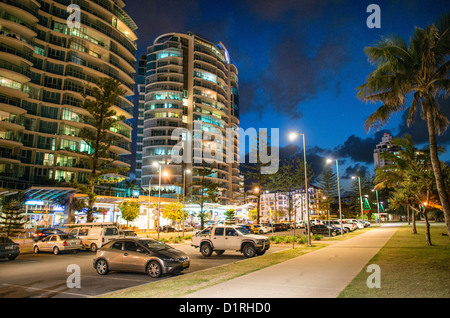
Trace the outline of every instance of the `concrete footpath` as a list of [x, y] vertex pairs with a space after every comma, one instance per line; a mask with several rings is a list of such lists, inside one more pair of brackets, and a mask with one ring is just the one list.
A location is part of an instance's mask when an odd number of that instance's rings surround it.
[[398, 224], [388, 224], [344, 241], [340, 241], [332, 245], [287, 261], [225, 282], [187, 295], [183, 298], [336, 298], [339, 294], [354, 278], [395, 233], [399, 226]]

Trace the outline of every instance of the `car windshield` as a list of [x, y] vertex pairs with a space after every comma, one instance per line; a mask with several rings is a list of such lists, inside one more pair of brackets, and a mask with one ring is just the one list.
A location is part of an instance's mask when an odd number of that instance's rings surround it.
[[236, 227], [235, 230], [244, 235], [251, 234], [246, 228], [242, 227]]
[[143, 240], [139, 242], [141, 243], [141, 244], [147, 247], [152, 251], [157, 251], [162, 250], [171, 249], [173, 248], [161, 242], [154, 240]]

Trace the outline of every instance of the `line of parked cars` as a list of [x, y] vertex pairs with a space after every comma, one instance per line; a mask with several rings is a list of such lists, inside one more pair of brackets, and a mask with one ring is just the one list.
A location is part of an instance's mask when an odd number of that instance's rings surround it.
[[343, 219], [342, 222], [338, 219], [332, 220], [320, 220], [314, 219], [316, 220], [311, 220], [311, 234], [317, 234], [333, 236], [340, 235], [341, 233], [341, 227], [343, 234], [347, 233], [370, 226], [370, 222], [365, 221], [363, 224], [362, 220], [354, 219]]
[[[156, 240], [139, 238], [133, 230], [121, 230], [113, 223], [87, 223], [83, 224], [68, 225], [69, 234], [60, 229], [48, 228], [39, 229], [32, 236], [35, 242], [33, 248], [34, 253], [50, 252], [56, 255], [68, 251], [76, 252], [82, 249], [87, 249], [96, 253], [93, 262], [93, 266], [99, 275], [105, 275], [112, 271], [120, 271], [146, 273], [153, 278], [157, 278], [165, 274], [176, 274], [190, 267], [190, 257], [183, 252]], [[7, 257], [12, 260], [16, 258], [20, 252], [18, 243], [14, 243], [11, 239], [0, 237], [0, 257]]]

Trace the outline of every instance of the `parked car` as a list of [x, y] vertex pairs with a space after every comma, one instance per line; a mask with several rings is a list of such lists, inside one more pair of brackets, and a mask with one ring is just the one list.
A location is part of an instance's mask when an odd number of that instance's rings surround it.
[[285, 230], [284, 226], [280, 223], [275, 223], [273, 225], [274, 227], [274, 231], [283, 231]]
[[323, 224], [323, 221], [318, 219], [313, 219], [311, 220], [310, 221], [311, 225], [316, 225]]
[[[240, 225], [236, 225], [244, 228], [247, 229], [245, 230], [251, 233], [252, 231], [251, 225], [243, 224], [238, 224]], [[213, 226], [217, 226], [219, 225], [215, 225]]]
[[36, 242], [50, 235], [57, 234], [67, 234], [67, 233], [59, 229], [55, 228], [38, 228], [35, 233], [32, 233], [33, 240]]
[[77, 251], [81, 249], [83, 245], [82, 244], [82, 240], [77, 238], [72, 235], [68, 234], [57, 234], [51, 235], [46, 237], [41, 241], [36, 242], [33, 247], [33, 251], [36, 253], [43, 252], [52, 252], [56, 255], [63, 251]]
[[0, 258], [8, 258], [9, 260], [13, 260], [17, 258], [17, 257], [20, 253], [20, 245], [9, 238], [7, 237], [0, 237]]
[[112, 271], [140, 272], [149, 274], [153, 278], [157, 278], [164, 274], [173, 274], [178, 273], [189, 268], [190, 264], [190, 259], [185, 253], [156, 240], [152, 239], [135, 239], [127, 238], [112, 241], [104, 245], [102, 248], [98, 249], [93, 265], [99, 275], [105, 275]]
[[173, 227], [169, 225], [165, 225], [160, 227], [159, 226], [159, 231], [161, 232], [165, 232], [167, 233], [172, 232], [176, 232], [176, 229]]
[[304, 230], [307, 226], [307, 222], [305, 221], [298, 221], [296, 224], [296, 228], [304, 228]]
[[268, 237], [259, 235], [255, 235], [248, 231], [241, 225], [234, 226], [228, 225], [218, 225], [209, 227], [200, 232], [196, 233], [191, 240], [191, 246], [193, 246], [200, 249], [201, 254], [206, 257], [212, 256], [211, 255], [214, 250], [219, 255], [223, 254], [226, 250], [240, 251], [245, 257], [249, 258], [258, 255], [263, 255], [270, 247], [270, 241]]
[[102, 247], [105, 244], [112, 240], [119, 238], [119, 231], [116, 225], [110, 222], [104, 223], [89, 223], [73, 225], [75, 227], [68, 233], [82, 240], [84, 248], [89, 249], [93, 252], [96, 252], [98, 248]]
[[353, 223], [347, 222], [344, 220], [342, 220], [342, 224], [350, 229], [350, 231], [353, 231], [357, 229], [357, 225]]
[[135, 231], [131, 230], [119, 230], [119, 234], [120, 238], [131, 237], [136, 237], [137, 235], [137, 233]]
[[[184, 227], [184, 231], [187, 232], [189, 232], [194, 231], [194, 227], [191, 225], [185, 225]], [[175, 227], [175, 230], [178, 232], [182, 232], [183, 230], [183, 226], [181, 225], [179, 225]]]
[[[326, 220], [323, 222], [327, 225], [329, 225], [341, 229], [341, 224], [339, 220]], [[353, 227], [354, 229], [354, 226], [349, 224], [343, 223], [342, 224], [342, 229], [344, 233], [346, 233], [350, 232]]]
[[334, 237], [335, 236], [341, 234], [341, 232], [339, 228], [338, 228], [323, 224], [318, 224], [320, 225], [315, 225], [311, 226], [311, 233], [314, 234], [329, 235], [329, 234]]
[[364, 227], [364, 226], [361, 222], [356, 219], [346, 219], [343, 221], [346, 221], [348, 223], [352, 223], [356, 225], [358, 229], [363, 229]]
[[258, 224], [254, 224], [256, 225], [252, 225], [252, 232], [256, 234], [265, 234], [271, 231], [271, 228], [269, 228], [265, 226]]

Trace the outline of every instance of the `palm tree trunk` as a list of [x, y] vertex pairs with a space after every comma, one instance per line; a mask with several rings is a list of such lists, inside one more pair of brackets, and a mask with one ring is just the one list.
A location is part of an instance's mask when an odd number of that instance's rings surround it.
[[430, 226], [427, 213], [429, 212], [427, 210], [428, 206], [430, 197], [430, 193], [431, 192], [427, 191], [427, 200], [425, 205], [424, 203], [424, 210], [423, 212], [425, 220], [425, 228], [426, 242], [428, 246], [432, 246], [430, 232]]
[[437, 189], [442, 207], [443, 207], [443, 211], [448, 234], [450, 239], [450, 203], [441, 169], [439, 158], [438, 159], [437, 146], [434, 119], [432, 113], [428, 111], [427, 116], [427, 120], [429, 135], [430, 153], [431, 161], [435, 177]]
[[423, 213], [424, 214], [425, 224], [425, 228], [426, 242], [428, 246], [432, 246], [430, 232], [430, 224], [428, 218], [428, 214], [427, 216], [428, 211], [425, 209]]
[[416, 214], [415, 210], [411, 205], [412, 221], [412, 230], [413, 230], [412, 232], [413, 234], [417, 234], [416, 224], [416, 220], [415, 216]]

